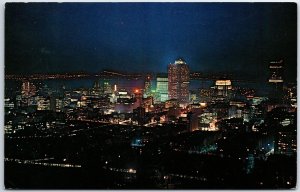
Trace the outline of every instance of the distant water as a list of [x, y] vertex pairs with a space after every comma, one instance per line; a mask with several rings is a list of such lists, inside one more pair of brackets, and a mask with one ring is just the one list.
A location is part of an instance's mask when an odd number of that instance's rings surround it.
[[[73, 79], [69, 80], [49, 80], [41, 81], [49, 87], [53, 89], [58, 89], [62, 87], [64, 85], [66, 89], [83, 88], [92, 88], [94, 84], [95, 80], [95, 79]], [[139, 89], [143, 88], [144, 84], [144, 80], [128, 80], [124, 79], [114, 80], [107, 80], [101, 79], [99, 80], [98, 80], [100, 85], [103, 85], [104, 81], [108, 81], [112, 86], [116, 84], [118, 89], [125, 89], [129, 91], [131, 91], [137, 88]], [[266, 95], [268, 92], [268, 88], [267, 83], [251, 82], [253, 83], [245, 82], [232, 82], [233, 86], [236, 86], [248, 88], [252, 88], [256, 90], [258, 95]], [[190, 90], [196, 90], [200, 88], [208, 88], [214, 86], [214, 81], [212, 80], [191, 80], [190, 85]], [[10, 80], [6, 80], [5, 83], [5, 87], [10, 88], [15, 88], [19, 89], [21, 85], [21, 83], [19, 80], [18, 82]], [[156, 89], [156, 82], [152, 80], [151, 85], [152, 83], [152, 89]]]

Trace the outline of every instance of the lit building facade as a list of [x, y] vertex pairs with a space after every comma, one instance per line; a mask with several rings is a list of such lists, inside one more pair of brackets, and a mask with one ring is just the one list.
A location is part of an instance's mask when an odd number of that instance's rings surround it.
[[150, 75], [147, 75], [145, 79], [144, 86], [144, 96], [146, 97], [150, 96], [151, 92], [151, 79]]
[[58, 112], [62, 112], [64, 107], [64, 105], [63, 98], [56, 98], [55, 107], [55, 111]]
[[174, 64], [169, 64], [168, 69], [168, 93], [169, 99], [176, 99], [180, 102], [178, 103], [185, 105], [189, 103], [189, 79], [190, 81], [189, 74], [190, 74], [188, 65], [186, 63], [183, 59], [177, 59]]
[[159, 96], [159, 100], [160, 102], [164, 102], [168, 100], [169, 96], [168, 98], [168, 75], [166, 74], [158, 74], [156, 80], [157, 80], [156, 83], [157, 81], [156, 92], [157, 92]]
[[136, 89], [134, 91], [134, 96], [136, 100], [136, 104], [139, 106], [137, 107], [141, 107], [142, 103], [142, 99], [143, 99], [141, 91], [142, 90]]
[[37, 104], [37, 110], [50, 110], [50, 98], [48, 97], [37, 96], [36, 98]]
[[91, 91], [91, 94], [94, 95], [100, 95], [100, 89], [101, 91], [100, 85], [98, 80], [96, 80], [93, 85], [93, 87]]
[[291, 107], [296, 108], [297, 108], [297, 84], [290, 84], [286, 86], [285, 89], [284, 97], [285, 103], [289, 104]]
[[277, 101], [277, 102], [281, 103], [283, 98], [283, 82], [284, 84], [283, 76], [284, 62], [282, 59], [278, 61], [271, 61], [269, 64], [269, 79], [268, 81], [271, 87], [271, 89], [269, 97], [273, 100]]
[[115, 104], [114, 111], [118, 112], [119, 113], [128, 113], [132, 112], [135, 108], [139, 107], [140, 101], [137, 101], [137, 98], [134, 97], [134, 95], [130, 95], [130, 93], [124, 90], [121, 90], [117, 92], [117, 99]]
[[275, 149], [275, 153], [278, 154], [282, 154], [290, 156], [296, 154], [297, 150], [297, 138], [296, 127], [290, 126], [286, 128], [286, 127], [280, 129], [277, 134], [276, 136]]
[[199, 89], [199, 99], [200, 103], [210, 103], [212, 100], [213, 95], [214, 91], [212, 88], [201, 88], [203, 89]]
[[215, 84], [216, 96], [219, 97], [229, 97], [231, 93], [232, 87], [231, 80], [216, 80]]
[[27, 97], [34, 96], [36, 93], [36, 86], [32, 83], [28, 81], [26, 81], [22, 83], [21, 92], [23, 97]]
[[217, 131], [218, 129], [216, 125], [217, 121], [217, 113], [206, 111], [204, 112], [200, 115], [197, 117], [199, 117], [198, 121], [199, 119], [199, 129], [203, 131]]
[[269, 64], [269, 70], [270, 74], [269, 79], [269, 83], [283, 83], [283, 62], [284, 64], [283, 60], [278, 60], [280, 61], [271, 61]]
[[106, 94], [111, 94], [112, 92], [112, 88], [109, 82], [108, 81], [104, 81], [103, 86], [103, 93]]

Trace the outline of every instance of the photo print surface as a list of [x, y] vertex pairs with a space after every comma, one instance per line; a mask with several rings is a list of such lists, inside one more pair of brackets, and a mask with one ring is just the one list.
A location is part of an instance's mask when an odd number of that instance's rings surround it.
[[297, 112], [297, 3], [183, 3], [178, 2], [126, 3], [53, 3], [5, 3], [5, 45], [4, 182], [7, 189], [292, 189], [296, 187]]

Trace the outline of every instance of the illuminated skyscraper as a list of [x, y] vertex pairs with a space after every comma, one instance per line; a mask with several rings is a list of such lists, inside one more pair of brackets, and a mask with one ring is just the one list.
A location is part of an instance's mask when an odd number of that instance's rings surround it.
[[95, 95], [99, 95], [100, 94], [100, 90], [101, 88], [100, 87], [99, 80], [98, 80], [94, 81], [94, 82], [92, 90], [92, 94]]
[[178, 100], [180, 104], [184, 104], [184, 105], [189, 103], [189, 68], [185, 61], [181, 58], [176, 60], [174, 64], [169, 64], [168, 69], [168, 89], [169, 99], [176, 99]]
[[22, 85], [21, 92], [23, 97], [27, 97], [34, 96], [36, 93], [36, 86], [32, 83], [28, 81], [26, 81], [22, 83]]
[[283, 60], [278, 60], [280, 61], [271, 61], [269, 64], [270, 77], [269, 78], [269, 83], [283, 83]]
[[282, 59], [278, 61], [271, 61], [269, 64], [269, 73], [270, 71], [269, 79], [268, 83], [269, 82], [271, 86], [270, 97], [271, 99], [281, 103], [282, 102], [283, 94], [283, 72], [284, 66], [283, 68], [284, 62]]
[[292, 125], [284, 127], [279, 128], [279, 130], [276, 136], [275, 143], [275, 153], [278, 154], [292, 155], [296, 154], [297, 150], [297, 139], [296, 126], [290, 126]]
[[103, 84], [103, 93], [106, 94], [111, 94], [112, 92], [112, 88], [109, 82], [110, 81], [104, 81]]
[[231, 80], [225, 79], [223, 80], [216, 80], [215, 85], [215, 90], [217, 98], [230, 98], [232, 87]]
[[50, 110], [50, 97], [37, 96], [36, 98], [37, 104], [37, 110]]
[[149, 75], [147, 75], [145, 79], [144, 88], [144, 93], [146, 97], [150, 96], [151, 90], [151, 76]]
[[136, 102], [139, 108], [142, 104], [142, 95], [141, 90], [137, 89], [134, 90], [134, 95], [136, 99]]
[[159, 101], [162, 102], [166, 102], [164, 101], [168, 100], [168, 75], [166, 74], [158, 74], [156, 80], [157, 80], [156, 83], [157, 81], [156, 92], [158, 93], [159, 97]]

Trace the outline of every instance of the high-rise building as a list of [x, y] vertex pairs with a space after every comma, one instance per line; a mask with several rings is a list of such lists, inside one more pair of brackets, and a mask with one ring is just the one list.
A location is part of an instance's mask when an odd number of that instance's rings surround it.
[[32, 83], [28, 81], [26, 81], [22, 83], [21, 92], [23, 97], [27, 97], [34, 96], [36, 93], [36, 86]]
[[63, 98], [56, 98], [55, 106], [56, 104], [55, 109], [56, 112], [60, 112], [63, 111], [64, 105]]
[[278, 61], [271, 61], [269, 64], [269, 70], [270, 74], [269, 79], [269, 83], [283, 83], [283, 61], [282, 59]]
[[284, 88], [284, 97], [285, 103], [289, 104], [291, 107], [296, 108], [297, 108], [297, 84], [295, 83], [291, 83], [287, 84]]
[[201, 88], [203, 89], [199, 89], [199, 99], [200, 103], [208, 103], [212, 101], [212, 98], [214, 93], [214, 89], [210, 88]]
[[100, 89], [100, 85], [98, 80], [96, 80], [95, 82], [94, 80], [93, 88], [96, 89]]
[[151, 92], [151, 76], [149, 75], [147, 75], [145, 79], [144, 86], [144, 94], [146, 97], [150, 96]]
[[50, 97], [36, 96], [37, 104], [37, 110], [50, 110]]
[[136, 100], [136, 102], [138, 107], [141, 107], [142, 103], [142, 95], [141, 90], [137, 89], [135, 89], [134, 92], [134, 96]]
[[157, 81], [156, 92], [158, 93], [159, 97], [159, 101], [162, 102], [166, 102], [164, 101], [168, 100], [168, 75], [166, 74], [158, 74], [156, 80], [157, 80], [156, 83]]
[[232, 87], [231, 80], [225, 79], [223, 80], [216, 80], [215, 85], [216, 97], [218, 98], [222, 97], [220, 98], [230, 98]]
[[100, 87], [99, 80], [95, 80], [97, 81], [94, 81], [93, 87], [91, 91], [91, 94], [94, 95], [99, 95], [100, 94], [100, 90], [101, 88]]
[[280, 128], [278, 128], [278, 133], [276, 134], [275, 145], [275, 153], [278, 154], [284, 154], [290, 156], [296, 154], [297, 148], [297, 139], [296, 126], [292, 125], [287, 125], [289, 126], [284, 126]]
[[182, 58], [176, 60], [174, 64], [169, 64], [168, 69], [168, 93], [169, 99], [177, 99], [180, 104], [185, 105], [189, 103], [189, 68], [187, 64]]
[[271, 61], [269, 64], [269, 73], [270, 71], [269, 79], [268, 81], [271, 87], [270, 96], [271, 99], [281, 103], [283, 98], [283, 76], [284, 62], [282, 59], [278, 61]]
[[112, 92], [112, 88], [109, 82], [110, 81], [104, 81], [103, 84], [103, 93], [106, 94], [111, 94]]

